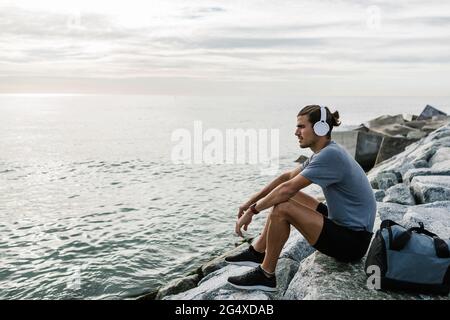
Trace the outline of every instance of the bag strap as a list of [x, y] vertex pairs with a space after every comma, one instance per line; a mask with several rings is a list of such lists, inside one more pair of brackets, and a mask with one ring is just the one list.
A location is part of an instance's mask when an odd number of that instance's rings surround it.
[[416, 227], [410, 228], [400, 234], [394, 238], [392, 236], [392, 231], [389, 225], [390, 249], [392, 250], [399, 251], [403, 249], [410, 240], [413, 232], [419, 233], [420, 234], [424, 234], [433, 238], [434, 246], [436, 251], [436, 255], [440, 258], [450, 258], [450, 251], [448, 246], [446, 242], [440, 238], [435, 234], [425, 229], [423, 223], [419, 222], [420, 227]]
[[450, 251], [448, 246], [446, 242], [434, 233], [433, 233], [429, 231], [424, 228], [424, 224], [421, 222], [419, 222], [420, 227], [418, 229], [417, 227], [408, 229], [410, 231], [415, 231], [418, 233], [424, 234], [433, 238], [434, 244], [436, 251], [436, 255], [440, 258], [449, 258], [450, 256]]
[[436, 234], [429, 231], [424, 228], [424, 224], [422, 222], [418, 222], [419, 226], [420, 227], [413, 227], [408, 229], [408, 231], [414, 231], [418, 233], [424, 234], [431, 237], [439, 237]]
[[433, 237], [437, 256], [440, 258], [450, 258], [450, 251], [448, 246], [446, 242], [442, 239], [438, 237]]
[[394, 221], [393, 220], [385, 219], [387, 220], [383, 220], [380, 225], [380, 229], [387, 228], [388, 228], [394, 225], [397, 225], [402, 226], [400, 225]]
[[380, 228], [380, 230], [386, 228], [388, 232], [390, 247], [390, 249], [399, 251], [400, 250], [404, 247], [409, 240], [408, 235], [409, 234], [406, 234], [402, 237], [405, 239], [399, 239], [399, 237], [396, 237], [396, 239], [393, 239], [393, 235], [391, 227], [395, 225], [397, 225], [404, 228], [404, 227], [392, 220], [388, 219], [381, 221]]
[[392, 250], [399, 251], [403, 249], [410, 240], [412, 235], [409, 229], [401, 233], [394, 238], [392, 237], [392, 233], [391, 228], [389, 228], [390, 244], [390, 249]]

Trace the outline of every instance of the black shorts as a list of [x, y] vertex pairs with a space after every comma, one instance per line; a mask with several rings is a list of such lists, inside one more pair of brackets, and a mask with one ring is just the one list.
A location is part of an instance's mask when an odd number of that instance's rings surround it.
[[340, 261], [348, 262], [360, 260], [366, 253], [370, 243], [373, 233], [366, 231], [356, 231], [337, 224], [328, 218], [328, 209], [326, 205], [320, 202], [316, 210], [324, 216], [324, 224], [318, 240], [313, 247], [324, 254], [332, 257]]

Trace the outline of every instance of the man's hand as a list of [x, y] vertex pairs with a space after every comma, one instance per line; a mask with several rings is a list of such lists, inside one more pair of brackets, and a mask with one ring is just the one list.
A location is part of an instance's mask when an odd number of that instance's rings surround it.
[[246, 232], [248, 227], [252, 220], [253, 214], [248, 208], [241, 216], [236, 223], [235, 231], [238, 236], [243, 237], [241, 230], [242, 226]]
[[246, 203], [244, 204], [239, 207], [238, 214], [237, 218], [239, 219], [250, 206], [251, 205]]

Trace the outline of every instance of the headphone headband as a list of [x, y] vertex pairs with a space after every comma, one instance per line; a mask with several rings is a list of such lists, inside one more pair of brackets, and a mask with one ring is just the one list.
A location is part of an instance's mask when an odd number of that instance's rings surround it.
[[320, 106], [321, 116], [320, 121], [325, 122], [326, 122], [326, 110], [324, 106]]

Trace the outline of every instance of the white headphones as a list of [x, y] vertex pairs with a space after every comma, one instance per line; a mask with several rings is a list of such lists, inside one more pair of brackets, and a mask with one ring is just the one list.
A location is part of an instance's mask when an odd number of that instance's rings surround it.
[[324, 136], [329, 132], [330, 128], [327, 122], [326, 121], [326, 111], [325, 107], [321, 106], [320, 105], [321, 116], [320, 120], [314, 124], [313, 129], [316, 135], [320, 136]]

